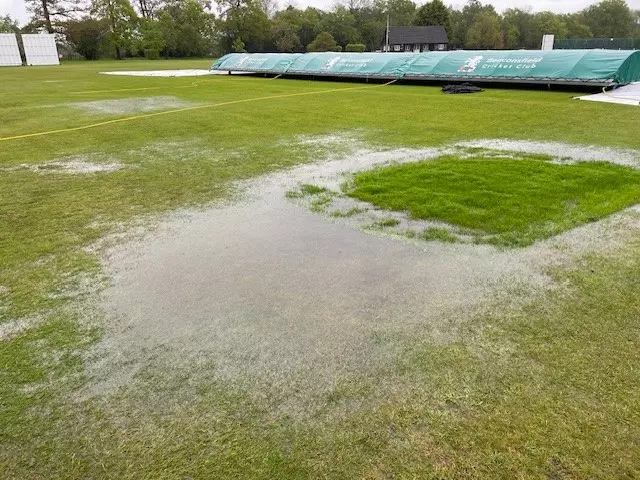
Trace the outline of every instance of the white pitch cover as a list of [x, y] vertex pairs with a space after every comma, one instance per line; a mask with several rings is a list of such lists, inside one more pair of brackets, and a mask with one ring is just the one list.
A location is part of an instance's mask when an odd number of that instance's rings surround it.
[[59, 65], [59, 59], [54, 34], [23, 34], [22, 37], [27, 64], [28, 65]]
[[22, 65], [22, 61], [15, 34], [13, 33], [4, 33], [0, 35], [0, 66], [18, 66]]

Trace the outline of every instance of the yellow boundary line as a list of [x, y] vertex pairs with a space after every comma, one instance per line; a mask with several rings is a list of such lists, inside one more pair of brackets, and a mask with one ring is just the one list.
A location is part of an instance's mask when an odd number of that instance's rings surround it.
[[369, 85], [358, 87], [353, 87], [338, 89], [334, 89], [319, 91], [275, 95], [236, 100], [212, 104], [201, 105], [146, 114], [120, 118], [77, 127], [73, 127], [41, 132], [18, 135], [0, 138], [0, 142], [64, 133], [80, 131], [107, 125], [120, 123], [170, 114], [202, 109], [211, 108], [258, 101], [296, 97], [300, 96], [321, 94], [346, 91], [355, 90], [359, 90], [387, 86], [397, 81], [395, 80], [383, 84], [377, 85]]

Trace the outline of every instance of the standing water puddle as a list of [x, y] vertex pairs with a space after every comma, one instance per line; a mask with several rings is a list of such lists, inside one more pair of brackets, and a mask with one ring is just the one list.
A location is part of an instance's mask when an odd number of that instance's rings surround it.
[[[142, 367], [162, 357], [163, 368], [211, 360], [206, 374], [258, 390], [269, 387], [303, 397], [330, 390], [339, 381], [354, 375], [362, 375], [391, 362], [407, 336], [428, 334], [435, 342], [452, 340], [457, 322], [494, 300], [496, 292], [519, 286], [531, 292], [549, 285], [541, 267], [564, 257], [557, 246], [579, 246], [584, 238], [596, 238], [602, 222], [580, 228], [525, 249], [503, 251], [487, 245], [450, 244], [402, 241], [364, 232], [343, 221], [311, 213], [285, 197], [287, 192], [304, 183], [340, 186], [345, 174], [386, 163], [434, 158], [446, 151], [441, 149], [399, 150], [380, 152], [360, 151], [342, 158], [305, 166], [243, 183], [243, 200], [204, 211], [175, 214], [147, 239], [114, 248], [105, 258], [105, 266], [113, 281], [102, 295], [102, 306], [111, 320], [90, 374], [95, 377], [91, 395], [107, 392], [128, 383]], [[622, 214], [606, 221], [628, 229]], [[199, 375], [196, 368], [188, 375]]]

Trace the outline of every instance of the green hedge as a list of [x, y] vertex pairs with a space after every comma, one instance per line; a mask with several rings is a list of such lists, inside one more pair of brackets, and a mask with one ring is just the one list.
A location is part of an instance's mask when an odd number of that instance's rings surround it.
[[366, 47], [364, 44], [347, 44], [345, 48], [346, 53], [347, 52], [364, 52]]

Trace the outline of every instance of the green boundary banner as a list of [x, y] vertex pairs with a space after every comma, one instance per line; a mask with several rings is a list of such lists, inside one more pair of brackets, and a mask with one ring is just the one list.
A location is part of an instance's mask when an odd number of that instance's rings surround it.
[[228, 54], [215, 61], [211, 70], [255, 72], [277, 74], [343, 76], [362, 78], [394, 78], [448, 80], [511, 81], [526, 83], [551, 83], [604, 85], [623, 84], [640, 81], [640, 51], [612, 50], [563, 50], [541, 51], [524, 50], [508, 51], [460, 51], [446, 52], [404, 53], [346, 53], [330, 52], [297, 54], [275, 53], [247, 54]]

